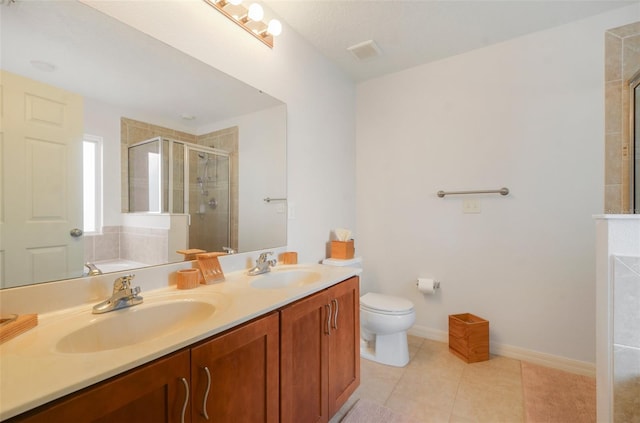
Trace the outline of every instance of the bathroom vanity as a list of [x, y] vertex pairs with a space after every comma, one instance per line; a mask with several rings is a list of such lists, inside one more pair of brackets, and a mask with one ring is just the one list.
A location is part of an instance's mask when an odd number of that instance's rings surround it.
[[[169, 298], [173, 295], [193, 295], [190, 305], [207, 297], [217, 299], [220, 312], [207, 317], [169, 335], [107, 350], [94, 346], [90, 348], [75, 339], [74, 347], [58, 342], [55, 346], [41, 349], [34, 344], [47, 341], [47, 336], [37, 331], [56, 332], [57, 317], [28, 333], [5, 344], [1, 350], [3, 396], [9, 392], [6, 378], [23, 378], [15, 381], [18, 392], [0, 400], [2, 415], [9, 422], [55, 422], [59, 421], [140, 422], [327, 422], [359, 385], [359, 280], [357, 269], [341, 269], [318, 265], [305, 266], [280, 266], [263, 278], [249, 278], [241, 271], [227, 276], [227, 282], [179, 292], [173, 287], [146, 293], [147, 310], [165, 306], [167, 299], [154, 303], [155, 296]], [[22, 347], [33, 347], [22, 361], [16, 354]], [[44, 364], [57, 367], [44, 369], [38, 377], [33, 368]], [[112, 313], [132, 312], [141, 305]], [[31, 391], [36, 398], [19, 398]], [[11, 365], [25, 367], [10, 372]], [[127, 356], [136, 352], [143, 356], [140, 364], [141, 357]], [[71, 312], [75, 316], [83, 314], [84, 310]], [[33, 355], [46, 354], [39, 360]], [[103, 377], [97, 384], [90, 381]], [[97, 318], [110, 318], [107, 313]], [[64, 336], [76, 336], [74, 331]]]

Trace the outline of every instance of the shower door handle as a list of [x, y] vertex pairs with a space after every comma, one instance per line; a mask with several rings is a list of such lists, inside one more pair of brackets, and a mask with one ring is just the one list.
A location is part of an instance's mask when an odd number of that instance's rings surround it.
[[75, 228], [70, 230], [70, 235], [75, 238], [80, 237], [83, 235], [83, 231], [82, 230], [78, 228]]

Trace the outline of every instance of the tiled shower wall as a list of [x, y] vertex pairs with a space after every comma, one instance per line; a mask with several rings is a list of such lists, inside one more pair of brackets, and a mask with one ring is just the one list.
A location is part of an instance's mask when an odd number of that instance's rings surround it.
[[614, 422], [640, 422], [640, 257], [616, 257], [614, 261], [614, 358]]
[[609, 30], [605, 34], [605, 186], [605, 213], [615, 214], [624, 213], [631, 213], [630, 206], [630, 187], [629, 183], [630, 173], [630, 153], [629, 92], [628, 85], [630, 80], [640, 69], [640, 22], [631, 24]]

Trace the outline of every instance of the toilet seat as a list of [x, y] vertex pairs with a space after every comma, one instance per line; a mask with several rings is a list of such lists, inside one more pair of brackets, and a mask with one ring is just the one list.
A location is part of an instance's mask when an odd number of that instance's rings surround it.
[[375, 313], [390, 315], [405, 315], [413, 313], [413, 303], [407, 299], [376, 293], [368, 293], [360, 297], [360, 307], [365, 310]]

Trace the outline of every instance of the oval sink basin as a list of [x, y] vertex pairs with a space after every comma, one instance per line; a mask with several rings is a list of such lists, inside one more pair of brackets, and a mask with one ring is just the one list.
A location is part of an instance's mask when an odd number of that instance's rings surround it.
[[290, 270], [278, 270], [254, 277], [250, 284], [252, 287], [262, 289], [273, 289], [300, 286], [312, 284], [319, 281], [321, 276], [320, 273], [314, 271], [297, 269]]
[[79, 328], [60, 339], [56, 345], [56, 351], [64, 353], [89, 353], [116, 349], [144, 342], [170, 334], [202, 321], [213, 315], [217, 307], [212, 303], [190, 300], [179, 300], [158, 303], [145, 306], [141, 305], [115, 311], [101, 316], [88, 325]]

